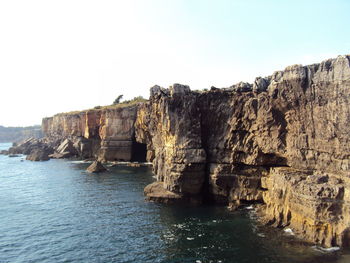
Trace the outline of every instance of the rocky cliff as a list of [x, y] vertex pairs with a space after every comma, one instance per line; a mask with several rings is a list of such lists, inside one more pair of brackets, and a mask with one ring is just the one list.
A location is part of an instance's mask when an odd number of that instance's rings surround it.
[[[134, 123], [136, 118], [137, 108], [137, 104], [127, 106], [119, 105], [84, 111], [58, 114], [52, 117], [43, 119], [42, 125], [44, 134], [52, 140], [56, 139], [61, 143], [66, 139], [68, 139], [57, 152], [62, 154], [65, 151], [72, 152], [73, 147], [81, 158], [89, 158], [93, 157], [101, 161], [112, 161], [116, 160], [123, 161], [129, 161], [134, 159], [138, 156], [135, 150], [139, 145], [135, 140], [134, 132]], [[63, 155], [55, 155], [59, 157]], [[69, 140], [72, 145], [69, 145]]]
[[138, 141], [147, 144], [148, 159], [153, 161], [153, 169], [158, 181], [145, 189], [146, 196], [152, 200], [168, 202], [199, 202], [203, 199], [225, 204], [235, 208], [242, 204], [255, 202], [263, 204], [261, 214], [265, 222], [281, 227], [289, 227], [306, 240], [326, 246], [349, 245], [350, 237], [350, 218], [349, 214], [350, 202], [349, 182], [350, 130], [350, 106], [349, 102], [350, 82], [350, 56], [341, 56], [318, 64], [306, 66], [294, 65], [265, 78], [257, 78], [253, 84], [241, 83], [226, 89], [213, 88], [206, 92], [193, 92], [188, 87], [176, 84], [168, 89], [164, 89], [157, 86], [151, 89], [150, 101], [139, 107], [136, 122], [136, 137]]
[[85, 158], [93, 157], [101, 161], [126, 160], [138, 160], [145, 158], [152, 162], [157, 181], [144, 189], [148, 199], [168, 203], [194, 203], [209, 202], [227, 205], [232, 209], [246, 204], [259, 203], [259, 213], [266, 224], [293, 229], [294, 233], [308, 241], [326, 246], [350, 246], [350, 106], [349, 102], [350, 86], [350, 56], [340, 56], [321, 63], [307, 66], [294, 65], [265, 78], [257, 78], [253, 84], [239, 83], [229, 88], [219, 89], [212, 87], [210, 91], [191, 91], [188, 86], [176, 84], [167, 89], [156, 86], [152, 87], [149, 102], [55, 115], [44, 119], [42, 125], [46, 138], [42, 141], [28, 141], [11, 152], [29, 153], [35, 149], [33, 159], [43, 154], [39, 149], [43, 144], [47, 145], [44, 155], [60, 158], [75, 155]]

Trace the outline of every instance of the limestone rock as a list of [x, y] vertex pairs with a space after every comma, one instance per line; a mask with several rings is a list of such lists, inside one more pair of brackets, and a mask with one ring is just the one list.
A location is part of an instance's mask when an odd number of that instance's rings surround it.
[[34, 149], [28, 156], [27, 154], [26, 160], [35, 161], [48, 161], [50, 159], [49, 156], [50, 151], [48, 149], [44, 148], [37, 148], [39, 149]]
[[253, 84], [240, 83], [228, 89], [220, 89], [214, 88], [207, 92], [191, 92], [186, 86], [172, 87], [168, 90], [158, 87], [152, 91], [149, 102], [139, 106], [135, 127], [137, 141], [147, 144], [147, 149], [150, 154], [149, 161], [153, 161], [153, 169], [159, 183], [147, 189], [146, 194], [157, 193], [161, 196], [175, 196], [180, 199], [187, 195], [202, 194], [208, 199], [235, 207], [247, 203], [266, 203], [261, 215], [269, 223], [281, 227], [288, 226], [293, 228], [299, 237], [326, 246], [342, 246], [350, 245], [350, 221], [348, 203], [350, 194], [346, 191], [349, 187], [350, 169], [350, 128], [349, 124], [350, 108], [349, 94], [350, 90], [350, 56], [341, 56], [321, 63], [307, 66], [294, 65], [265, 78], [257, 78]]
[[159, 94], [150, 98], [150, 105], [144, 104], [139, 107], [135, 127], [137, 140], [142, 143], [146, 143], [149, 150], [154, 153], [153, 166], [153, 170], [157, 177], [158, 181], [162, 182], [165, 189], [181, 196], [195, 195], [201, 192], [205, 179], [205, 172], [206, 154], [202, 146], [200, 118], [201, 114], [197, 104], [197, 94], [190, 92], [189, 87], [184, 85], [174, 84], [170, 91], [170, 97], [167, 93]]
[[71, 152], [65, 152], [59, 153], [55, 152], [55, 153], [49, 155], [49, 158], [57, 159], [61, 159], [68, 158], [72, 156]]
[[341, 179], [342, 176], [313, 171], [307, 171], [297, 170], [290, 168], [274, 168], [269, 175], [262, 182], [263, 186], [266, 190], [263, 194], [263, 198], [265, 205], [262, 215], [266, 223], [281, 227], [291, 227], [296, 234], [304, 239], [326, 246], [334, 246], [342, 244], [349, 244], [350, 240], [348, 233], [350, 228], [349, 224], [350, 198], [348, 191], [350, 184], [349, 178]]
[[76, 155], [77, 153], [77, 152], [74, 146], [72, 141], [68, 139], [65, 139], [59, 146], [56, 150], [56, 151], [58, 154], [62, 154], [65, 153], [66, 157], [64, 157], [64, 158]]
[[97, 161], [95, 161], [85, 170], [91, 173], [98, 173], [103, 172], [108, 170], [103, 166], [101, 162]]
[[[192, 92], [187, 85], [175, 84], [167, 90], [154, 85], [148, 102], [130, 106], [99, 109], [58, 115], [43, 120], [43, 130], [49, 141], [50, 147], [55, 149], [66, 139], [70, 139], [79, 155], [84, 158], [95, 158], [101, 161], [132, 161], [135, 149], [135, 141], [146, 146], [147, 160], [153, 163], [153, 169], [158, 181], [145, 188], [147, 199], [169, 203], [184, 203], [203, 198], [235, 208], [243, 204], [264, 203], [261, 216], [267, 223], [281, 227], [292, 227], [297, 235], [311, 242], [327, 246], [350, 246], [349, 192], [350, 162], [350, 98], [350, 56], [339, 57], [308, 66], [294, 65], [264, 78], [257, 78], [253, 84], [242, 82], [225, 89], [212, 88], [205, 92]], [[10, 149], [9, 153], [27, 153], [42, 146], [43, 140], [23, 143]]]
[[103, 108], [78, 112], [66, 113], [58, 114], [52, 117], [43, 119], [42, 124], [44, 134], [48, 138], [58, 138], [61, 144], [55, 151], [60, 154], [56, 157], [60, 157], [63, 152], [71, 152], [72, 156], [77, 155], [84, 159], [87, 158], [96, 158], [101, 161], [129, 161], [133, 160], [134, 125], [136, 117], [137, 108], [137, 104], [128, 106], [112, 106]]
[[263, 78], [259, 77], [257, 78], [256, 78], [253, 84], [253, 88], [252, 88], [254, 92], [259, 92], [257, 93], [264, 92], [267, 90], [267, 89], [270, 83], [270, 79], [268, 78]]
[[144, 192], [145, 195], [147, 200], [152, 201], [168, 204], [179, 204], [196, 205], [201, 204], [202, 200], [201, 196], [184, 196], [181, 194], [175, 193], [165, 189], [162, 182], [155, 182], [145, 187]]

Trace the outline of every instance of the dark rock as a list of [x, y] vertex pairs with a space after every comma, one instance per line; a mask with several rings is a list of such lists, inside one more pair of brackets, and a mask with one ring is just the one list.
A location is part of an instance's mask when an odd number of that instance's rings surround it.
[[34, 149], [26, 158], [26, 160], [35, 161], [46, 161], [50, 159], [49, 157], [50, 151], [48, 149], [42, 148], [37, 148], [39, 149]]

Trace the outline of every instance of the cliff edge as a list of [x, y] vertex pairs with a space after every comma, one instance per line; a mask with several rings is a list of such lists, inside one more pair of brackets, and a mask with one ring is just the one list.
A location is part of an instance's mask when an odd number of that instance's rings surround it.
[[200, 92], [191, 91], [188, 86], [176, 84], [167, 90], [157, 86], [152, 88], [149, 102], [141, 105], [138, 110], [135, 126], [136, 138], [139, 142], [147, 144], [149, 160], [153, 162], [153, 169], [158, 181], [147, 187], [145, 193], [150, 200], [169, 202], [200, 202], [203, 198], [235, 208], [242, 204], [255, 203], [264, 204], [261, 214], [265, 222], [280, 227], [290, 227], [299, 236], [309, 241], [326, 246], [349, 246], [350, 215], [349, 217], [350, 199], [349, 183], [350, 153], [350, 106], [349, 102], [350, 84], [350, 56], [339, 57], [308, 66], [294, 65], [265, 78], [257, 78], [253, 84], [241, 83], [226, 89], [217, 89], [213, 87], [210, 91]]
[[60, 114], [44, 119], [42, 125], [45, 138], [40, 141], [30, 140], [10, 150], [9, 152], [41, 155], [40, 149], [45, 147], [45, 157], [62, 158], [74, 155], [83, 158], [94, 158], [102, 162], [120, 160], [146, 160], [152, 162], [157, 181], [144, 189], [147, 199], [159, 202], [194, 204], [209, 202], [226, 205], [233, 209], [248, 204], [260, 204], [259, 215], [266, 224], [291, 228], [296, 235], [308, 241], [325, 246], [350, 246], [350, 105], [349, 101], [350, 87], [350, 56], [339, 57], [308, 66], [294, 65], [265, 78], [258, 77], [252, 84], [242, 82], [228, 88], [220, 89], [213, 87], [208, 91], [191, 91], [188, 86], [176, 84], [167, 89], [157, 86], [152, 87], [149, 101], [142, 103]]

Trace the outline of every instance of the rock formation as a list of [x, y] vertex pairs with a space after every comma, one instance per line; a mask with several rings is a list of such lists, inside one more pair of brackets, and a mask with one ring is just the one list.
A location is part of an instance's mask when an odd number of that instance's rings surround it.
[[103, 172], [108, 170], [103, 166], [101, 162], [97, 161], [94, 161], [86, 170], [87, 172], [92, 173], [98, 173]]
[[78, 156], [82, 158], [94, 158], [100, 161], [135, 160], [135, 156], [145, 155], [147, 160], [152, 162], [157, 181], [144, 189], [148, 200], [169, 203], [190, 203], [211, 202], [227, 205], [233, 209], [245, 204], [260, 203], [259, 213], [263, 221], [273, 226], [292, 228], [297, 235], [311, 242], [327, 246], [350, 246], [350, 105], [349, 101], [350, 85], [350, 56], [339, 57], [308, 66], [294, 65], [265, 78], [258, 77], [252, 84], [242, 82], [225, 89], [212, 87], [210, 91], [191, 91], [188, 86], [176, 84], [167, 89], [156, 86], [152, 87], [149, 102], [120, 107], [109, 107], [72, 113], [59, 114], [43, 120], [42, 126], [46, 139], [26, 142], [8, 150], [10, 154], [24, 153], [28, 154], [42, 144], [49, 145], [54, 157]]
[[33, 149], [35, 150], [31, 151], [29, 155], [27, 155], [26, 160], [35, 161], [47, 161], [51, 158], [49, 158], [50, 150], [46, 148], [41, 148], [39, 149]]
[[102, 162], [109, 161], [120, 160], [129, 161], [133, 159], [133, 148], [139, 144], [135, 142], [134, 135], [134, 123], [136, 118], [137, 108], [137, 104], [127, 106], [119, 105], [84, 111], [58, 114], [52, 117], [43, 119], [42, 125], [45, 136], [52, 139], [55, 138], [62, 143], [56, 150], [52, 158], [65, 158], [76, 155], [82, 158], [95, 158]]
[[169, 89], [164, 89], [156, 86], [151, 89], [150, 101], [139, 107], [135, 125], [137, 141], [147, 144], [147, 159], [153, 162], [153, 169], [159, 183], [147, 187], [145, 192], [149, 199], [158, 201], [171, 202], [171, 199], [205, 198], [212, 201], [229, 205], [234, 208], [242, 204], [254, 202], [264, 204], [261, 214], [265, 222], [281, 227], [289, 226], [300, 236], [309, 241], [326, 246], [350, 245], [350, 218], [348, 214], [350, 207], [349, 181], [350, 147], [350, 108], [349, 104], [350, 80], [350, 56], [341, 56], [336, 59], [327, 60], [321, 63], [308, 66], [294, 65], [265, 78], [257, 78], [253, 84], [241, 83], [226, 89], [213, 88], [206, 92], [198, 92], [190, 91], [189, 87], [176, 84]]

